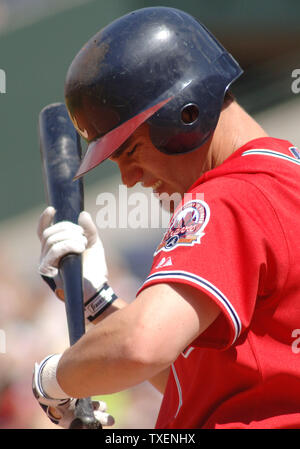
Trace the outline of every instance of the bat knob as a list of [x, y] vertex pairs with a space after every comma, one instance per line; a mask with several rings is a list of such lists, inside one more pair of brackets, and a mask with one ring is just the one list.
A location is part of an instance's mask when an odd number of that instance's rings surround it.
[[94, 411], [92, 402], [90, 398], [83, 398], [78, 400], [77, 400], [75, 408], [75, 418], [70, 425], [69, 429], [102, 429], [101, 423], [96, 419], [94, 415]]
[[102, 427], [101, 423], [94, 418], [92, 417], [83, 417], [81, 418], [75, 418], [70, 425], [69, 429], [96, 429], [100, 430], [103, 428]]

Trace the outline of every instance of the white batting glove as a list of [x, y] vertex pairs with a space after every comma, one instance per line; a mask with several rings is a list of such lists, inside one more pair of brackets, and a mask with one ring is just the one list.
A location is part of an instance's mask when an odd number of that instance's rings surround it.
[[86, 317], [90, 322], [101, 313], [107, 305], [114, 301], [117, 297], [107, 283], [107, 267], [103, 245], [98, 235], [97, 229], [89, 213], [84, 211], [80, 213], [78, 220], [78, 225], [67, 221], [60, 222], [53, 225], [53, 220], [56, 210], [52, 207], [47, 207], [42, 214], [39, 219], [37, 232], [41, 243], [41, 250], [39, 266], [39, 272], [48, 284], [60, 299], [64, 299], [63, 292], [63, 283], [58, 269], [60, 260], [69, 253], [82, 254], [83, 262], [83, 283], [85, 310]]
[[[52, 359], [58, 356], [56, 355], [52, 355], [45, 358], [40, 364], [36, 363], [35, 364], [33, 376], [32, 389], [35, 397], [45, 413], [52, 422], [63, 428], [68, 429], [76, 417], [75, 414], [77, 399], [66, 397], [68, 398], [55, 399], [48, 396], [44, 391], [42, 386], [43, 384], [43, 374], [46, 363], [53, 363]], [[106, 403], [102, 401], [92, 401], [95, 419], [103, 426], [112, 426], [115, 422], [113, 417], [106, 412]]]
[[63, 221], [52, 225], [55, 212], [54, 207], [47, 207], [40, 217], [38, 225], [38, 235], [41, 242], [41, 250], [39, 266], [39, 273], [50, 278], [54, 278], [57, 288], [62, 288], [62, 282], [58, 268], [61, 258], [71, 253], [79, 254], [83, 254], [84, 299], [86, 300], [93, 296], [107, 280], [107, 268], [103, 246], [91, 217], [87, 212], [81, 212], [78, 219], [78, 225], [67, 221]]

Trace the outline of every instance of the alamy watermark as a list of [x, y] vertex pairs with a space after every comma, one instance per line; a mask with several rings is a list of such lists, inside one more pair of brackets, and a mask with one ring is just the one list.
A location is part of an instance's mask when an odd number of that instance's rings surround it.
[[300, 68], [298, 69], [294, 69], [292, 72], [291, 77], [295, 79], [294, 80], [291, 85], [291, 89], [294, 94], [296, 94], [300, 93]]
[[117, 196], [109, 192], [105, 192], [98, 195], [96, 199], [96, 205], [100, 207], [96, 215], [96, 223], [99, 229], [111, 228], [112, 229], [120, 228], [127, 229], [150, 229], [167, 228], [172, 214], [176, 208], [182, 201], [186, 203], [193, 200], [203, 200], [204, 195], [201, 193], [185, 193], [183, 199], [181, 193], [174, 193], [170, 195], [166, 193], [157, 194], [152, 192], [150, 195], [142, 192], [135, 192], [128, 194], [127, 186], [119, 185], [119, 190]]
[[6, 74], [4, 70], [2, 69], [0, 69], [0, 94], [5, 94], [6, 92]]
[[4, 330], [2, 329], [0, 329], [0, 354], [2, 353], [6, 353], [6, 334]]

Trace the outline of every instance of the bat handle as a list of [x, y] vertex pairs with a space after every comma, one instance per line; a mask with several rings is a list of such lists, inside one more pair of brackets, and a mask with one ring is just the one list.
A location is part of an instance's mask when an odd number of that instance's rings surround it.
[[[68, 326], [70, 344], [74, 345], [85, 332], [84, 313], [82, 282], [82, 266], [81, 255], [75, 254], [69, 254], [62, 259], [60, 265], [60, 271], [63, 281], [65, 293], [65, 303]], [[69, 429], [101, 429], [102, 427], [95, 417], [91, 398], [88, 397], [77, 400], [75, 408], [75, 418], [71, 424]]]
[[85, 333], [84, 312], [83, 296], [82, 277], [82, 266], [81, 255], [75, 254], [67, 254], [61, 261], [59, 269], [63, 282], [65, 294], [65, 304], [69, 335], [70, 345], [73, 345]]

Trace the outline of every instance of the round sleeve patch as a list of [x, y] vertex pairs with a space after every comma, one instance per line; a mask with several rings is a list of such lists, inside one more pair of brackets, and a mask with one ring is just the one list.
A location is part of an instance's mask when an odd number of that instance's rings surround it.
[[164, 236], [162, 241], [156, 250], [154, 256], [158, 254], [161, 251], [170, 251], [179, 246], [192, 246], [195, 244], [200, 243], [202, 237], [205, 235], [204, 230], [210, 218], [210, 209], [207, 203], [201, 200], [192, 200], [181, 206], [178, 211], [175, 212], [168, 229]]

